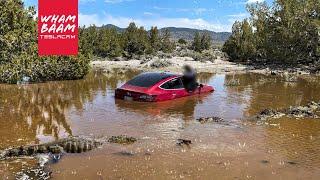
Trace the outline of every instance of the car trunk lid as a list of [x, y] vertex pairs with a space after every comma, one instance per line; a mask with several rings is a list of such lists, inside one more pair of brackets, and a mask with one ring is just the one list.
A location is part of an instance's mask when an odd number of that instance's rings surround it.
[[154, 101], [156, 97], [155, 95], [150, 95], [148, 92], [148, 88], [138, 87], [136, 86], [126, 85], [120, 88], [116, 89], [115, 96], [116, 98], [120, 99], [138, 101], [148, 101], [146, 102]]

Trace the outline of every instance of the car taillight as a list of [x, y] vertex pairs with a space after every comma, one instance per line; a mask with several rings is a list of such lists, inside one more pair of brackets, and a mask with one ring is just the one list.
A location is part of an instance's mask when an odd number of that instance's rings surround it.
[[156, 97], [156, 95], [142, 95], [138, 98], [144, 101], [152, 102], [155, 101]]

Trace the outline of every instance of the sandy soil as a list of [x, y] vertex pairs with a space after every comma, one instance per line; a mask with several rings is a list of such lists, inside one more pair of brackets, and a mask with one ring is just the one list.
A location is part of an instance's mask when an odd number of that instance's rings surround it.
[[152, 68], [150, 65], [155, 59], [149, 61], [143, 64], [141, 60], [116, 61], [92, 61], [91, 66], [95, 69], [102, 69], [107, 72], [116, 69], [129, 69], [147, 71], [164, 71], [177, 72], [181, 72], [182, 67], [185, 65], [190, 65], [195, 68], [197, 72], [212, 73], [235, 73], [259, 71], [260, 72], [264, 70], [255, 70], [251, 67], [239, 64], [234, 63], [221, 59], [217, 59], [213, 62], [209, 61], [205, 62], [195, 61], [191, 58], [187, 57], [173, 57], [165, 59], [173, 64], [169, 66], [161, 68]]

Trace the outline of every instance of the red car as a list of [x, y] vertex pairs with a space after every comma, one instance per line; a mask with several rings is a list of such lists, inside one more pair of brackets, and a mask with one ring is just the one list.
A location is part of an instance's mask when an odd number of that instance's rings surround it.
[[189, 92], [185, 89], [183, 81], [182, 75], [178, 75], [167, 73], [142, 73], [126, 83], [115, 91], [115, 97], [119, 99], [129, 100], [133, 101], [152, 102], [156, 102], [176, 99], [178, 98], [211, 92], [215, 91], [213, 87], [206, 85], [200, 85], [194, 92]]

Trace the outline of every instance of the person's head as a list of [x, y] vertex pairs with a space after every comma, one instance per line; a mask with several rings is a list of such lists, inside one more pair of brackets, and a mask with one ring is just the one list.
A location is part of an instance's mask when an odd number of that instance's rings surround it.
[[189, 65], [184, 65], [183, 69], [185, 70], [183, 71], [189, 72], [193, 71], [192, 67]]

